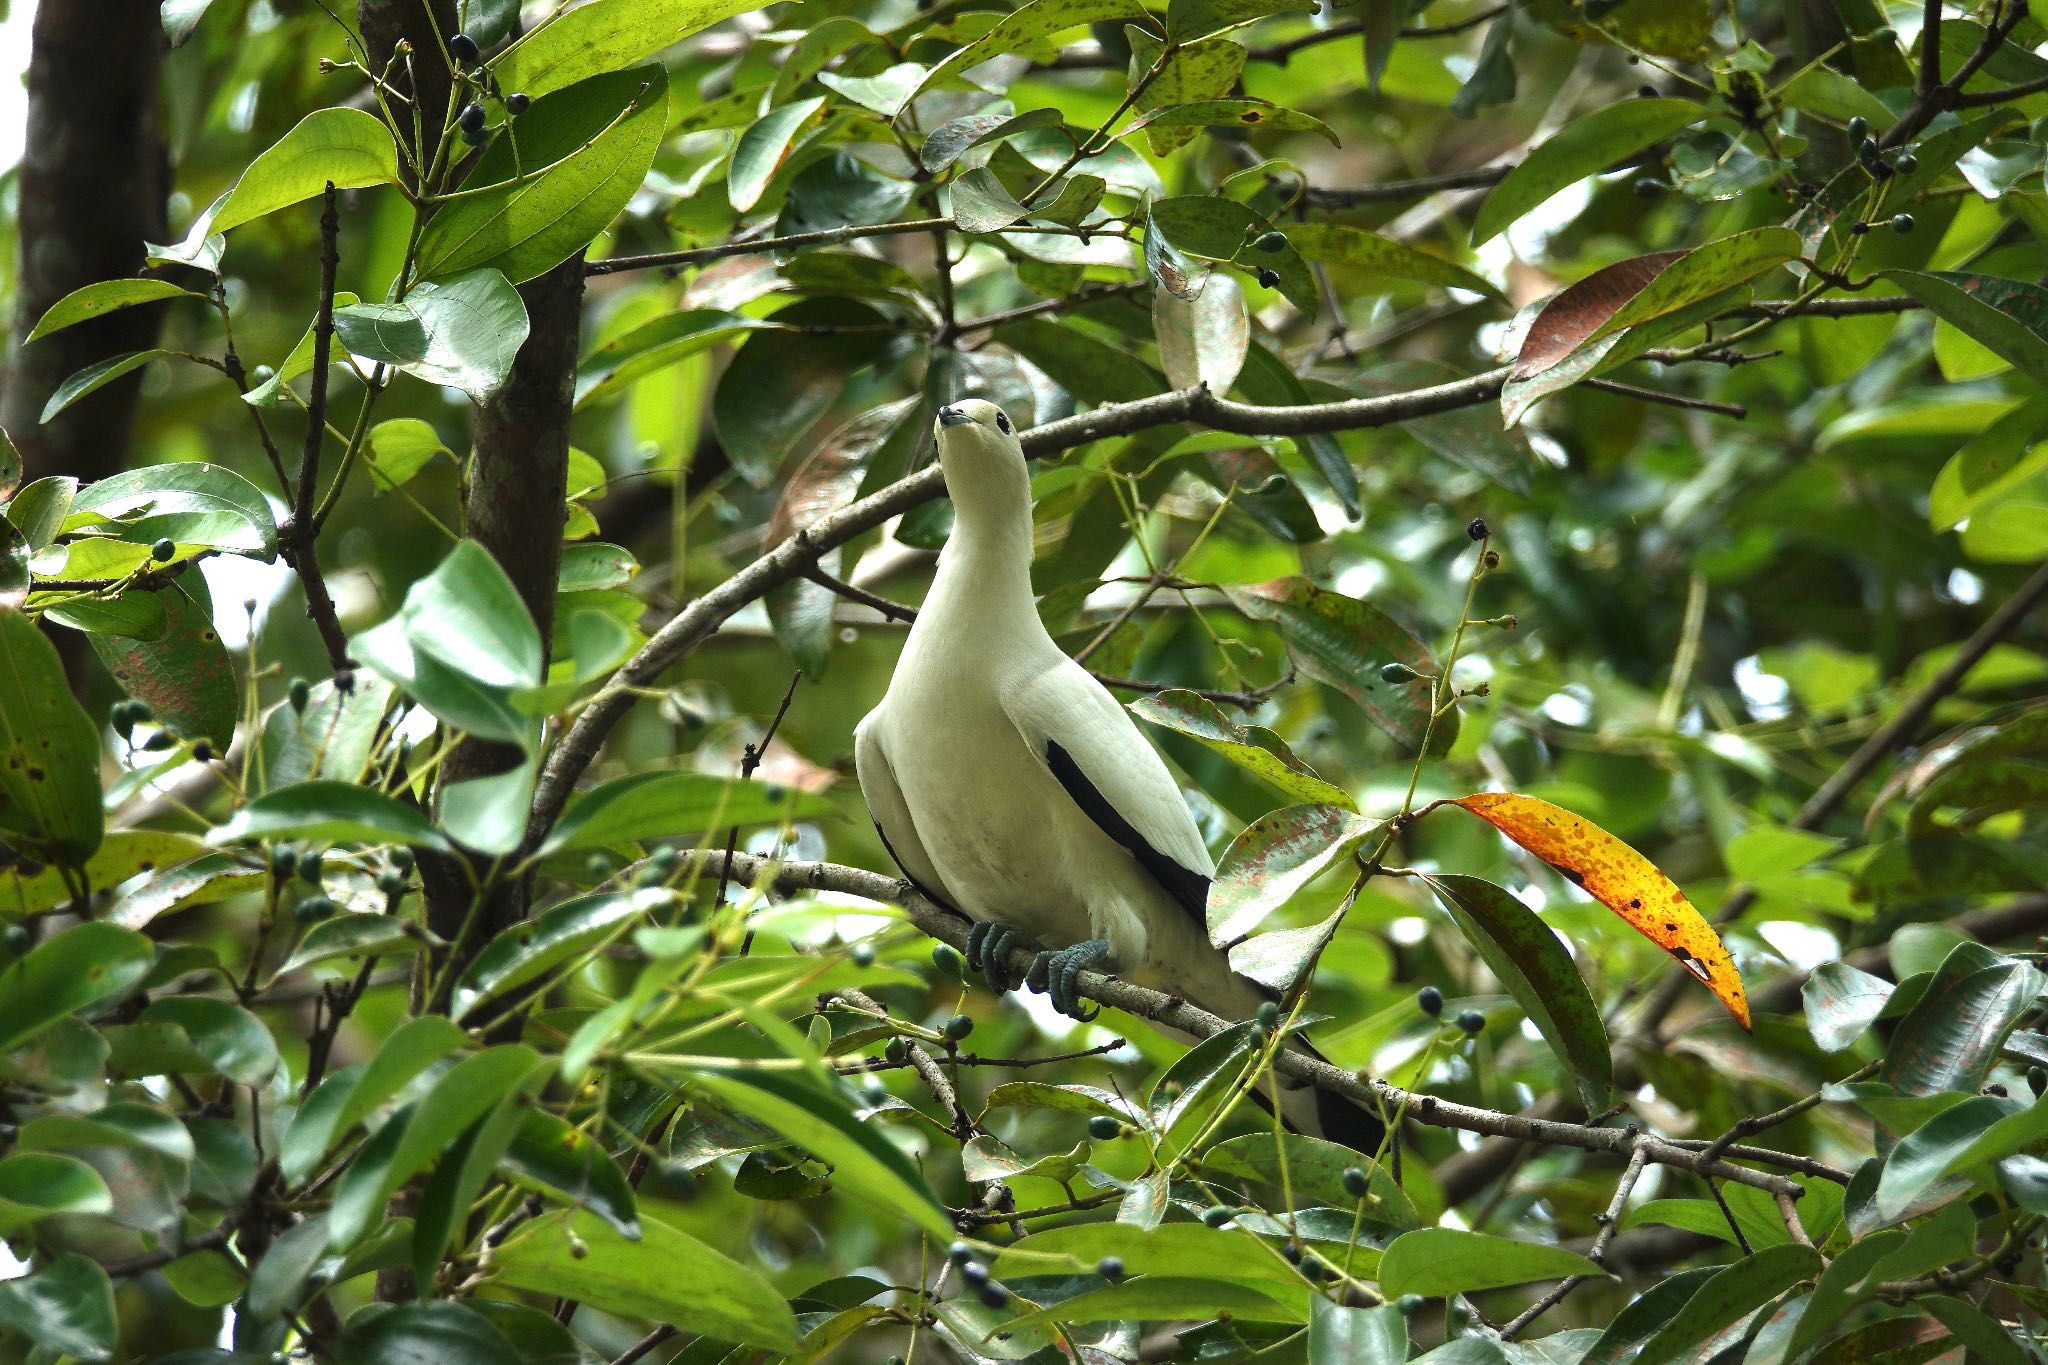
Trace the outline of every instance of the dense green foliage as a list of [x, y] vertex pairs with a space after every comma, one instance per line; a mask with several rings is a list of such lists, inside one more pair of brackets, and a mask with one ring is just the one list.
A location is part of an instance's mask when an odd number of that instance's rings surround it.
[[[44, 415], [144, 379], [127, 472], [90, 482], [0, 458], [0, 1235], [21, 1266], [0, 1288], [6, 1359], [444, 1361], [1137, 1359], [1282, 1362], [2038, 1360], [2048, 1320], [2048, 993], [2048, 628], [2048, 197], [2042, 190], [2048, 31], [2016, 5], [1563, 0], [1031, 0], [596, 0], [571, 8], [471, 0], [426, 42], [389, 44], [431, 4], [167, 3], [163, 114], [181, 242], [52, 306], [21, 346], [122, 309], [156, 310], [160, 348], [108, 357], [58, 387]], [[1168, 753], [1219, 857], [1210, 933], [1284, 1000], [1267, 1018], [1225, 1021], [1099, 977], [1088, 1025], [962, 975], [959, 923], [897, 881], [851, 780], [850, 731], [880, 693], [950, 517], [929, 458], [934, 408], [970, 393], [1004, 404], [1037, 465], [1041, 613]], [[1280, 1069], [1380, 1106], [1395, 1137], [1366, 1153], [1283, 1132], [1251, 1098]], [[1279, 1053], [1286, 1029], [1307, 1028], [1335, 1070]]]

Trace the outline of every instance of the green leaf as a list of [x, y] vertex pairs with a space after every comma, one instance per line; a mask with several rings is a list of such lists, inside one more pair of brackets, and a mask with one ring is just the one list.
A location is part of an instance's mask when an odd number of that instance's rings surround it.
[[[183, 863], [199, 852], [203, 845], [189, 835], [157, 830], [116, 830], [108, 833], [95, 853], [78, 870], [87, 886], [96, 891], [110, 890], [139, 875]], [[50, 865], [34, 875], [26, 875], [19, 865], [0, 872], [0, 914], [36, 913], [60, 906], [72, 899], [72, 888], [59, 868]]]
[[23, 1150], [62, 1150], [93, 1165], [117, 1196], [108, 1218], [121, 1226], [162, 1235], [182, 1219], [187, 1210], [195, 1148], [189, 1129], [170, 1114], [150, 1105], [122, 1100], [85, 1115], [51, 1111], [22, 1124], [18, 1146]]
[[825, 1094], [782, 1075], [750, 1068], [729, 1072], [697, 1071], [691, 1082], [733, 1112], [762, 1124], [833, 1167], [835, 1188], [896, 1216], [910, 1219], [936, 1237], [951, 1238], [951, 1222], [921, 1174], [885, 1134], [855, 1118], [845, 1096]]
[[785, 162], [799, 131], [825, 104], [825, 97], [815, 97], [775, 108], [746, 128], [736, 143], [727, 182], [728, 199], [733, 207], [743, 212], [752, 209], [759, 203], [776, 172]]
[[[1132, 107], [1141, 115], [1163, 107], [1203, 105], [1219, 101], [1235, 92], [1248, 55], [1244, 46], [1227, 38], [1214, 38], [1170, 48], [1147, 28], [1133, 24], [1124, 26], [1134, 72], [1152, 74], [1152, 79], [1136, 94]], [[1147, 144], [1154, 154], [1162, 157], [1182, 148], [1199, 135], [1197, 126], [1162, 125], [1147, 129]]]
[[511, 1093], [530, 1091], [544, 1082], [548, 1069], [535, 1051], [522, 1044], [506, 1044], [466, 1056], [442, 1074], [416, 1103], [389, 1119], [346, 1170], [338, 1184], [329, 1216], [331, 1246], [338, 1251], [351, 1246], [383, 1216], [385, 1201], [399, 1186], [430, 1167], [461, 1135]]
[[12, 1236], [35, 1221], [54, 1214], [95, 1215], [112, 1211], [113, 1198], [103, 1178], [92, 1167], [71, 1157], [50, 1153], [19, 1152], [0, 1159], [0, 1235]]
[[1335, 146], [1341, 145], [1338, 135], [1320, 120], [1304, 113], [1255, 99], [1215, 99], [1155, 108], [1125, 128], [1120, 136], [1151, 128], [1192, 128], [1219, 127], [1273, 129], [1292, 132], [1314, 132]]
[[937, 173], [949, 168], [967, 151], [975, 147], [1001, 141], [1020, 133], [1062, 125], [1064, 121], [1059, 109], [1042, 108], [1015, 115], [1002, 113], [970, 115], [948, 121], [929, 134], [920, 147], [919, 160], [927, 171]]
[[1598, 1007], [1556, 932], [1509, 891], [1479, 878], [1446, 873], [1425, 879], [1494, 976], [1519, 1003], [1573, 1078], [1589, 1112], [1601, 1112], [1607, 1106], [1612, 1085], [1612, 1058], [1607, 1036]]
[[1780, 1359], [1791, 1362], [1840, 1327], [1856, 1304], [1866, 1299], [1875, 1279], [1874, 1270], [1905, 1240], [1906, 1234], [1894, 1231], [1863, 1237], [1842, 1250], [1821, 1274]]
[[398, 182], [396, 145], [389, 130], [374, 115], [355, 109], [329, 108], [308, 114], [278, 141], [252, 161], [212, 215], [206, 231], [215, 235], [322, 193], [327, 182], [342, 190]]
[[354, 354], [392, 366], [432, 384], [459, 389], [480, 404], [505, 382], [529, 328], [523, 300], [501, 272], [486, 268], [414, 285], [402, 300], [388, 304], [359, 304], [334, 310], [335, 337]]
[[1568, 124], [1524, 158], [1487, 196], [1474, 217], [1471, 239], [1474, 246], [1488, 240], [1559, 191], [1588, 176], [1599, 173], [1708, 116], [1707, 108], [1686, 99], [1629, 99], [1607, 105]]
[[553, 1193], [557, 1197], [596, 1213], [629, 1241], [640, 1240], [641, 1231], [632, 1190], [621, 1169], [604, 1147], [587, 1133], [544, 1111], [528, 1111], [504, 1158], [505, 1165], [518, 1177]]
[[1003, 326], [996, 334], [1001, 341], [1038, 367], [1069, 393], [1087, 402], [1132, 401], [1159, 393], [1163, 381], [1157, 373], [1118, 347], [1074, 327], [1033, 318]]
[[267, 791], [322, 777], [354, 784], [364, 776], [396, 690], [383, 677], [361, 670], [353, 676], [349, 690], [343, 693], [330, 678], [311, 684], [303, 711], [284, 703], [274, 706], [262, 722], [256, 790]]
[[1234, 1279], [1195, 1279], [1152, 1275], [1092, 1289], [1012, 1319], [1003, 1325], [1009, 1331], [1042, 1322], [1075, 1324], [1213, 1319], [1226, 1313], [1234, 1321], [1302, 1324], [1307, 1318], [1310, 1293], [1305, 1282], [1282, 1298]]
[[554, 13], [492, 62], [492, 73], [505, 92], [523, 92], [534, 99], [587, 78], [633, 66], [701, 30], [757, 7], [749, 0], [596, 0], [589, 4]]
[[479, 268], [495, 269], [515, 284], [537, 276], [582, 249], [611, 224], [645, 179], [667, 122], [667, 72], [658, 65], [596, 76], [537, 100], [517, 121], [517, 135], [498, 137], [463, 181], [463, 196], [444, 204], [429, 222], [419, 245], [419, 270], [425, 277], [442, 278]]
[[1409, 1343], [1406, 1318], [1392, 1305], [1367, 1308], [1338, 1306], [1319, 1294], [1311, 1298], [1311, 1314], [1307, 1345], [1307, 1365], [1401, 1365], [1407, 1358]]
[[411, 586], [397, 615], [351, 640], [353, 655], [400, 687], [438, 718], [480, 737], [524, 746], [532, 743], [534, 723], [515, 707], [514, 693], [542, 683], [540, 636], [516, 588], [491, 554], [475, 541], [464, 540], [426, 577]]
[[50, 544], [60, 532], [70, 511], [80, 485], [78, 479], [68, 476], [48, 476], [34, 481], [22, 488], [5, 507], [7, 519], [18, 530], [32, 550], [39, 550]]
[[160, 639], [167, 627], [168, 615], [161, 599], [155, 592], [130, 589], [110, 598], [77, 597], [45, 606], [42, 613], [45, 619], [85, 632], [119, 635], [138, 640]]
[[13, 1327], [53, 1356], [72, 1355], [88, 1361], [110, 1359], [119, 1340], [112, 1285], [105, 1271], [94, 1262], [74, 1252], [65, 1252], [26, 1276], [0, 1283], [0, 1327]]
[[308, 931], [290, 957], [275, 973], [276, 978], [324, 961], [416, 953], [424, 945], [425, 937], [414, 922], [391, 915], [368, 913], [349, 913], [321, 922]]
[[363, 448], [363, 456], [378, 491], [399, 487], [413, 479], [439, 454], [454, 457], [430, 423], [414, 418], [399, 418], [380, 422], [370, 429]]
[[1456, 264], [1415, 247], [1348, 224], [1316, 220], [1287, 228], [1287, 238], [1303, 257], [1311, 262], [1354, 268], [1364, 272], [1364, 283], [1369, 287], [1379, 279], [1400, 279], [1476, 292], [1498, 300], [1504, 297], [1490, 281]]
[[1178, 390], [1202, 383], [1214, 394], [1226, 394], [1242, 369], [1248, 353], [1249, 323], [1241, 286], [1226, 272], [1213, 273], [1195, 298], [1188, 301], [1167, 290], [1155, 291], [1153, 302], [1154, 329], [1168, 383]]
[[442, 1015], [425, 1015], [402, 1024], [389, 1036], [369, 1062], [328, 1076], [299, 1110], [281, 1141], [280, 1166], [288, 1179], [301, 1182], [311, 1174], [334, 1141], [396, 1095], [428, 1067], [468, 1044], [468, 1035]]
[[423, 813], [380, 791], [340, 781], [316, 780], [273, 789], [257, 797], [207, 834], [210, 845], [283, 838], [340, 843], [382, 844], [393, 843], [444, 850], [450, 846], [445, 838], [434, 830]]
[[1185, 196], [1159, 200], [1150, 205], [1151, 221], [1167, 243], [1185, 254], [1216, 261], [1234, 262], [1247, 273], [1266, 268], [1278, 275], [1277, 290], [1299, 309], [1313, 317], [1318, 305], [1314, 283], [1305, 261], [1291, 243], [1276, 253], [1251, 250], [1251, 243], [1275, 228], [1268, 219], [1236, 201], [1210, 196]]
[[1237, 726], [1215, 705], [1193, 691], [1176, 688], [1141, 697], [1128, 704], [1128, 709], [1139, 718], [1194, 739], [1282, 792], [1304, 802], [1355, 810], [1357, 804], [1349, 792], [1321, 778], [1295, 755], [1278, 735], [1261, 726]]
[[480, 952], [456, 984], [450, 1017], [460, 1020], [486, 1002], [538, 978], [620, 934], [624, 927], [642, 916], [675, 902], [675, 893], [661, 886], [580, 897], [551, 907], [533, 919], [505, 929]]
[[498, 1365], [527, 1358], [478, 1309], [462, 1302], [444, 1300], [395, 1304], [374, 1303], [352, 1317], [335, 1347], [336, 1357], [356, 1365]]
[[156, 639], [142, 640], [107, 634], [90, 635], [93, 650], [125, 693], [150, 704], [154, 712], [153, 723], [184, 740], [210, 740], [217, 754], [227, 752], [240, 714], [240, 694], [231, 659], [212, 621], [211, 605], [180, 580], [154, 593], [165, 612], [166, 626]]
[[1819, 1253], [1811, 1247], [1790, 1243], [1762, 1248], [1715, 1273], [1642, 1347], [1638, 1359], [1645, 1361], [1681, 1359], [1797, 1283], [1818, 1276], [1824, 1264]]
[[1914, 1302], [1929, 1313], [1953, 1334], [1967, 1348], [1967, 1359], [1986, 1365], [2031, 1365], [2034, 1357], [2019, 1344], [2012, 1329], [1990, 1317], [1985, 1311], [1964, 1300], [1943, 1295], [1918, 1296]]
[[118, 355], [87, 366], [68, 377], [52, 392], [38, 418], [40, 423], [47, 424], [77, 400], [155, 360], [169, 356], [170, 352], [158, 348]]
[[1750, 1188], [1729, 1184], [1723, 1192], [1736, 1227], [1731, 1229], [1729, 1215], [1714, 1200], [1670, 1198], [1650, 1200], [1629, 1210], [1620, 1224], [1623, 1231], [1646, 1225], [1668, 1226], [1737, 1246], [1737, 1229], [1752, 1248], [1774, 1246], [1790, 1242], [1790, 1236], [1774, 1203], [1765, 1195], [1761, 1201], [1763, 1207], [1753, 1207], [1747, 1197], [1734, 1192]]
[[1594, 340], [1674, 314], [1719, 295], [1729, 289], [1798, 258], [1800, 245], [1797, 234], [1786, 228], [1762, 226], [1709, 242], [1688, 252], [1660, 272], [1591, 333]]
[[1881, 1078], [1906, 1097], [1978, 1090], [2006, 1038], [2044, 988], [2043, 974], [2025, 962], [2007, 958], [1989, 966], [1979, 966], [1981, 949], [1965, 943], [1949, 954], [1895, 1032], [1887, 1049]]
[[2037, 383], [2048, 383], [2048, 289], [2025, 281], [1971, 273], [1887, 270], [1876, 273], [1893, 281], [1941, 318], [2007, 361]]
[[834, 808], [818, 794], [794, 792], [755, 781], [688, 772], [651, 772], [620, 778], [572, 798], [540, 852], [553, 853], [592, 847], [607, 847], [651, 837], [671, 837], [729, 826], [760, 824], [819, 817]]
[[1808, 978], [1801, 991], [1808, 1030], [1817, 1046], [1828, 1052], [1840, 1052], [1854, 1043], [1882, 1013], [1895, 987], [1889, 982], [1840, 961], [1821, 965]]
[[571, 1298], [617, 1316], [665, 1323], [713, 1339], [787, 1353], [797, 1349], [797, 1326], [788, 1304], [759, 1273], [664, 1222], [645, 1221], [639, 1241], [630, 1241], [593, 1214], [565, 1211], [536, 1219], [509, 1238], [489, 1259], [489, 1275], [493, 1283]]
[[[1936, 1185], [1945, 1178], [1980, 1161], [1975, 1152], [2000, 1145], [2000, 1140], [2015, 1131], [2011, 1125], [1999, 1130], [1999, 1139], [1991, 1139], [1992, 1131], [2009, 1118], [2027, 1118], [2018, 1100], [1974, 1095], [1932, 1117], [1899, 1141], [1886, 1158], [1874, 1198], [1876, 1217], [1883, 1223], [1893, 1222], [1915, 1211], [1924, 1196], [1941, 1197]], [[2020, 1129], [2039, 1125], [2039, 1119], [2019, 1124]], [[1952, 1193], [1960, 1193], [1966, 1182], [1958, 1182]]]
[[1167, 11], [1167, 31], [1170, 38], [1183, 43], [1196, 41], [1270, 17], [1283, 14], [1314, 13], [1317, 7], [1311, 0], [1169, 0]]
[[988, 233], [1007, 228], [1025, 217], [1028, 211], [1006, 188], [991, 169], [985, 167], [971, 170], [953, 180], [950, 185], [951, 214], [957, 227], [964, 233]]
[[1318, 876], [1354, 853], [1382, 825], [1346, 806], [1309, 804], [1284, 807], [1260, 817], [1235, 837], [1222, 858], [1211, 886], [1206, 909], [1211, 941], [1229, 943], [1250, 933]]
[[[183, 1051], [196, 1057], [200, 1065], [193, 1069], [213, 1072], [244, 1085], [263, 1086], [275, 1072], [279, 1061], [277, 1046], [268, 1029], [251, 1012], [229, 1002], [197, 996], [165, 996], [150, 1002], [131, 1027], [145, 1035], [137, 1040], [145, 1050], [167, 1044], [172, 1053]], [[132, 1074], [173, 1074], [189, 1069], [180, 1064]], [[123, 1042], [114, 1038], [114, 1064], [125, 1069]]]
[[156, 278], [124, 278], [93, 282], [71, 292], [50, 306], [24, 340], [24, 344], [71, 326], [98, 318], [119, 310], [170, 298], [185, 297], [206, 300], [207, 296]]
[[[1415, 637], [1371, 604], [1322, 589], [1305, 579], [1295, 577], [1247, 589], [1226, 589], [1233, 603], [1250, 618], [1270, 622], [1278, 629], [1289, 655], [1304, 676], [1339, 690], [1363, 710], [1369, 719], [1410, 753], [1422, 748], [1426, 731], [1433, 756], [1447, 752], [1457, 729], [1455, 708], [1444, 715], [1429, 729], [1433, 687], [1427, 676], [1438, 671], [1433, 657]], [[1404, 664], [1419, 676], [1413, 681], [1386, 683], [1379, 672], [1389, 662]]]
[[1150, 1230], [1121, 1222], [1098, 1222], [1042, 1230], [1004, 1247], [990, 1264], [991, 1273], [1002, 1279], [1061, 1274], [1092, 1274], [1103, 1257], [1122, 1259], [1127, 1276], [1249, 1281], [1267, 1294], [1284, 1293], [1303, 1285], [1298, 1271], [1266, 1253], [1257, 1236], [1239, 1229], [1214, 1229], [1194, 1222], [1166, 1223]]
[[1583, 1257], [1559, 1247], [1437, 1226], [1405, 1232], [1386, 1248], [1380, 1264], [1380, 1286], [1389, 1298], [1409, 1293], [1437, 1297], [1580, 1275], [1606, 1277], [1607, 1271]]
[[[771, 320], [776, 328], [756, 332], [741, 343], [720, 379], [712, 401], [712, 429], [739, 472], [755, 487], [767, 487], [812, 426], [843, 400], [848, 383], [884, 354], [875, 335], [835, 329], [873, 327], [885, 319], [867, 304], [847, 298], [813, 298], [781, 310]], [[820, 335], [789, 335], [811, 325], [828, 330]]]
[[[316, 356], [318, 337], [318, 318], [309, 322], [297, 342], [268, 379], [249, 388], [242, 395], [244, 401], [253, 407], [269, 409], [279, 405], [288, 382], [311, 371]], [[336, 290], [333, 307], [339, 309], [360, 303], [360, 296], [348, 290]], [[346, 356], [330, 348], [330, 366], [346, 362]]]
[[978, 38], [951, 54], [928, 74], [906, 102], [906, 107], [925, 91], [952, 79], [959, 73], [1001, 55], [1039, 44], [1042, 40], [1069, 29], [1108, 21], [1146, 17], [1139, 0], [1029, 0], [1005, 15]]
[[328, 1231], [325, 1216], [316, 1214], [290, 1226], [278, 1235], [265, 1254], [252, 1266], [243, 1302], [246, 1313], [257, 1321], [274, 1321], [299, 1306], [307, 1281], [327, 1251]]
[[44, 940], [0, 973], [0, 1053], [11, 1051], [60, 1019], [127, 991], [147, 975], [156, 959], [153, 943], [138, 933], [101, 922], [85, 922]]
[[774, 328], [773, 320], [750, 318], [717, 309], [689, 309], [660, 316], [637, 326], [595, 348], [577, 367], [575, 402], [579, 406], [621, 392], [643, 377], [678, 363], [748, 331]]

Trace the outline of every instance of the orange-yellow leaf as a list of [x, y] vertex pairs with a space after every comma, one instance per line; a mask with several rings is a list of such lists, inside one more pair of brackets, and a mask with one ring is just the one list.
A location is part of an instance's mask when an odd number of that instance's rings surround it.
[[1751, 1025], [1743, 984], [1724, 942], [1673, 882], [1639, 852], [1591, 822], [1542, 799], [1511, 793], [1476, 793], [1449, 802], [1481, 818], [1557, 870], [1674, 957], [1691, 974], [1710, 988], [1746, 1030]]

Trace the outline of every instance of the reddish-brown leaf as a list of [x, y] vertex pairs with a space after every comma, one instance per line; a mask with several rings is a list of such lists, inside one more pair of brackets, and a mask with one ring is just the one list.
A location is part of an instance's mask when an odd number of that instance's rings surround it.
[[1632, 299], [1687, 252], [1664, 251], [1624, 260], [1603, 268], [1561, 291], [1536, 316], [1517, 356], [1511, 377], [1520, 380], [1541, 372], [1569, 356]]

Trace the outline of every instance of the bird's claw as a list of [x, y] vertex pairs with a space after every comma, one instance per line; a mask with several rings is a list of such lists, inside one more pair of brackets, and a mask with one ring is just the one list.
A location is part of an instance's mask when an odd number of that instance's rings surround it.
[[967, 965], [984, 976], [992, 989], [1000, 993], [1014, 990], [1024, 982], [1011, 979], [1008, 974], [1008, 958], [1013, 947], [1020, 946], [1015, 929], [990, 921], [975, 923], [969, 930], [965, 958]]
[[1077, 993], [1078, 975], [1109, 955], [1109, 946], [1106, 940], [1094, 939], [1075, 944], [1061, 950], [1042, 952], [1035, 957], [1026, 975], [1026, 983], [1048, 994], [1056, 1011], [1081, 1022], [1089, 1022], [1099, 1016], [1099, 1008], [1086, 1004]]

